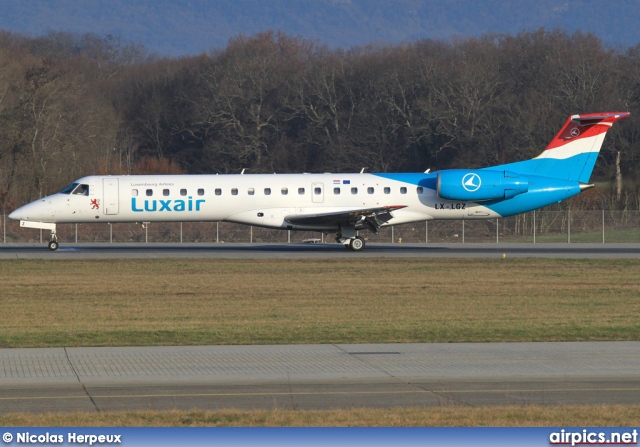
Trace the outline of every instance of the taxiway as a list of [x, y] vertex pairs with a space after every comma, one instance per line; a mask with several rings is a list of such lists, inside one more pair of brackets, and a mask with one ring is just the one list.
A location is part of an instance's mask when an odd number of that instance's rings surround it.
[[303, 409], [419, 407], [450, 406], [605, 404], [634, 404], [640, 401], [640, 342], [575, 342], [569, 343], [386, 344], [142, 347], [94, 348], [0, 349], [0, 412], [89, 411], [195, 409]]

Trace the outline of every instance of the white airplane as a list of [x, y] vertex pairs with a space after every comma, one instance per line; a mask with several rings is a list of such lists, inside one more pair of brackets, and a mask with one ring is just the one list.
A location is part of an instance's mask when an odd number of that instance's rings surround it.
[[355, 251], [365, 248], [365, 239], [358, 235], [359, 230], [378, 231], [381, 227], [436, 219], [493, 219], [531, 211], [569, 198], [592, 186], [588, 182], [606, 133], [615, 121], [628, 117], [629, 112], [609, 112], [572, 115], [544, 151], [537, 157], [529, 160], [479, 169], [458, 169], [419, 173], [273, 174], [245, 175], [150, 175], [88, 176], [77, 180], [59, 192], [20, 207], [9, 215], [11, 219], [20, 220], [21, 227], [51, 230], [49, 249], [56, 250], [59, 245], [56, 234], [56, 225], [60, 223], [88, 223], [222, 221], [279, 229], [336, 233], [336, 241]]

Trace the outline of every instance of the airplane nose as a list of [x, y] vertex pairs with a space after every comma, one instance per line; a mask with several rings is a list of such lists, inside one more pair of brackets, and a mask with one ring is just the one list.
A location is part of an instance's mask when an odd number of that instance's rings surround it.
[[15, 210], [8, 215], [9, 218], [13, 220], [21, 220], [20, 215], [21, 215], [20, 208]]
[[50, 222], [54, 217], [55, 212], [51, 211], [50, 201], [45, 198], [27, 204], [15, 210], [8, 216], [10, 219], [24, 221], [46, 221]]
[[22, 220], [26, 221], [31, 220], [38, 217], [38, 208], [36, 202], [32, 202], [21, 207], [15, 210], [7, 216], [14, 220]]

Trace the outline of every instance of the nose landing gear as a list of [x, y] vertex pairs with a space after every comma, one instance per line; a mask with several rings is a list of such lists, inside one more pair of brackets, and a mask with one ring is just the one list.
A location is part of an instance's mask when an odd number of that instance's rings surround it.
[[24, 228], [34, 228], [44, 230], [50, 230], [51, 232], [50, 240], [48, 246], [51, 251], [56, 251], [59, 247], [59, 245], [56, 233], [56, 224], [47, 222], [36, 222], [21, 220], [19, 225]]
[[56, 251], [59, 247], [59, 245], [55, 231], [51, 233], [51, 238], [48, 244], [48, 248], [52, 251]]

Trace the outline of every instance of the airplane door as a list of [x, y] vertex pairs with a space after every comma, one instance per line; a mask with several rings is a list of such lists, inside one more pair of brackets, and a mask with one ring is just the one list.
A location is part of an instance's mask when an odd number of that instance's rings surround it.
[[119, 213], [119, 178], [103, 178], [103, 209], [104, 214], [109, 215], [115, 215]]
[[324, 192], [323, 183], [312, 183], [311, 188], [312, 198], [312, 202], [315, 203], [322, 203], [324, 198]]

